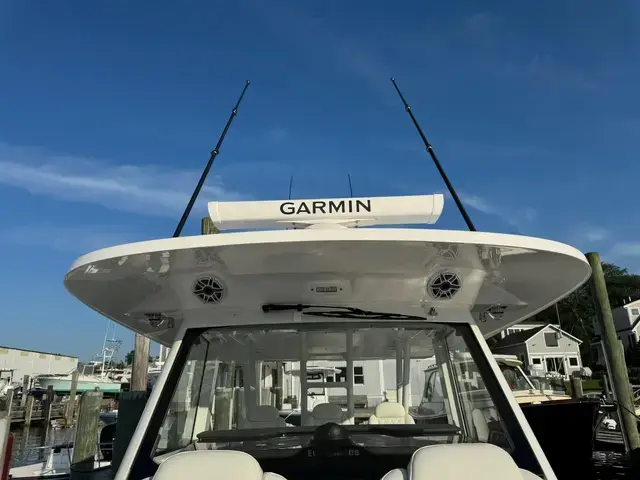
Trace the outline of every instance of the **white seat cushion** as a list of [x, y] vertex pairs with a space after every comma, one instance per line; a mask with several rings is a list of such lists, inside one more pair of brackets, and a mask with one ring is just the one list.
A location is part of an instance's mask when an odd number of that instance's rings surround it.
[[281, 475], [270, 473], [264, 473], [258, 462], [250, 455], [241, 451], [219, 450], [201, 450], [183, 452], [173, 455], [161, 463], [152, 480], [172, 480], [194, 478], [192, 479], [205, 478], [209, 480], [286, 480]]
[[240, 419], [239, 426], [241, 428], [259, 428], [282, 427], [286, 426], [285, 419], [281, 418], [279, 412], [275, 407], [267, 405], [254, 406], [247, 414], [246, 418]]
[[522, 471], [506, 451], [492, 444], [476, 443], [474, 444], [436, 445], [423, 447], [415, 451], [408, 466], [408, 476], [410, 480], [466, 480], [470, 479], [479, 480], [521, 480], [525, 478]]
[[344, 415], [341, 407], [337, 404], [323, 403], [315, 406], [311, 413], [311, 417], [312, 425], [320, 425], [331, 422], [340, 424], [343, 420]]
[[415, 424], [414, 418], [407, 414], [404, 408], [401, 404], [393, 402], [382, 402], [376, 406], [374, 414], [369, 417], [369, 424]]
[[390, 471], [386, 474], [383, 476], [381, 480], [407, 480], [409, 479], [407, 470], [398, 468]]

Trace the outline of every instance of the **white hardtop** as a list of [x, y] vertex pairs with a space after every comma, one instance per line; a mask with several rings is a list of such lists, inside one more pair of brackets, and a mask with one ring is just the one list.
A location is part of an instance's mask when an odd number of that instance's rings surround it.
[[[412, 228], [306, 228], [302, 229], [239, 232], [164, 239], [121, 245], [90, 253], [75, 260], [65, 278], [65, 287], [77, 298], [101, 314], [164, 345], [170, 346], [183, 327], [215, 327], [328, 321], [293, 310], [263, 312], [265, 304], [292, 304], [334, 308], [347, 307], [377, 312], [410, 315], [437, 322], [477, 323], [486, 338], [548, 307], [580, 286], [590, 276], [590, 268], [582, 253], [572, 247], [549, 240], [514, 235]], [[424, 209], [423, 222], [434, 221], [441, 211], [441, 196], [370, 198], [370, 212], [317, 214], [310, 221], [307, 212], [300, 213], [300, 201], [293, 201], [295, 214], [273, 212], [273, 206], [290, 202], [236, 202], [210, 204], [218, 216], [212, 219], [224, 228], [267, 224], [280, 226], [304, 223], [311, 227], [330, 222], [345, 227], [361, 224], [408, 222], [418, 219]], [[355, 201], [366, 203], [366, 199], [321, 199], [302, 203]]]

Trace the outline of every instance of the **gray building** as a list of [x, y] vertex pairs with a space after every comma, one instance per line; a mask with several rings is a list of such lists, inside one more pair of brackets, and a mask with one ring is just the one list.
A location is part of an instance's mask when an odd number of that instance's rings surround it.
[[[612, 314], [617, 335], [623, 349], [640, 349], [640, 299], [628, 303], [619, 307], [612, 309]], [[596, 347], [597, 355], [597, 363], [601, 365], [606, 365], [602, 344], [599, 340], [591, 344]], [[597, 337], [601, 335], [598, 322], [594, 322], [594, 333]]]
[[491, 349], [494, 353], [516, 355], [523, 363], [524, 368], [533, 376], [545, 376], [545, 374], [555, 372], [567, 378], [572, 372], [581, 370], [583, 365], [580, 354], [580, 348], [581, 340], [560, 329], [558, 326], [550, 324], [544, 325], [522, 324], [517, 327], [519, 331], [507, 332]]
[[4, 379], [10, 378], [12, 382], [22, 383], [24, 375], [28, 375], [32, 377], [39, 374], [67, 374], [75, 370], [78, 364], [78, 358], [59, 354], [36, 351], [0, 346], [0, 377]]

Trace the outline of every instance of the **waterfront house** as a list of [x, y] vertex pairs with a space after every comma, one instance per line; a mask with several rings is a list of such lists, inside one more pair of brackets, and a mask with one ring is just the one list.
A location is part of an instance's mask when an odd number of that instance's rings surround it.
[[580, 346], [582, 341], [553, 324], [521, 324], [516, 327], [510, 328], [500, 333], [501, 339], [491, 347], [493, 353], [515, 355], [523, 362], [524, 367], [530, 375], [543, 377], [548, 374], [558, 374], [567, 379], [575, 371], [581, 371], [583, 366], [580, 354]]

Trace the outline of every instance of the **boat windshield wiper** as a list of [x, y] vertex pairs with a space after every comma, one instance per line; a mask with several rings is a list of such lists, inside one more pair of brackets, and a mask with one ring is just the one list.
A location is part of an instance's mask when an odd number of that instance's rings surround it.
[[[306, 427], [284, 427], [229, 430], [210, 430], [197, 434], [198, 441], [203, 443], [257, 441], [280, 438], [303, 437], [312, 437], [317, 429], [314, 425]], [[344, 425], [345, 430], [351, 435], [381, 435], [402, 438], [430, 435], [455, 435], [460, 434], [460, 430], [456, 425], [442, 424], [421, 425], [409, 424], [374, 424], [370, 425]]]
[[368, 311], [353, 307], [298, 304], [266, 304], [262, 306], [263, 313], [267, 313], [276, 311], [295, 310], [301, 312], [306, 315], [337, 318], [356, 319], [391, 320], [425, 320], [425, 317], [392, 313]]

